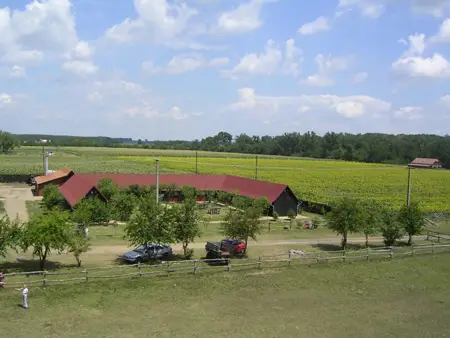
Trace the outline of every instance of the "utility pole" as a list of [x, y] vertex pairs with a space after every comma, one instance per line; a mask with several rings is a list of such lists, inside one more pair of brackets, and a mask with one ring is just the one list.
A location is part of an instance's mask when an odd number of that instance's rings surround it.
[[256, 158], [255, 171], [255, 178], [257, 181], [258, 177], [258, 157], [256, 154]]
[[198, 151], [196, 151], [195, 154], [195, 174], [198, 174]]
[[156, 165], [156, 170], [155, 168], [156, 176], [156, 205], [158, 205], [159, 199], [159, 159], [155, 159]]
[[408, 177], [407, 194], [407, 204], [408, 208], [410, 206], [411, 198], [411, 167], [408, 166]]
[[46, 169], [46, 165], [45, 152], [44, 143], [42, 143], [42, 153], [43, 165], [44, 175], [47, 175]]

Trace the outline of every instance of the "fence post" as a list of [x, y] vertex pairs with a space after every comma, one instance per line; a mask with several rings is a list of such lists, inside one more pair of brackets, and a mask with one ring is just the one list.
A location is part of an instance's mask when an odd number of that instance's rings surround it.
[[139, 276], [142, 276], [142, 269], [141, 262], [138, 262], [138, 268]]
[[434, 243], [433, 241], [432, 243], [432, 254], [434, 255], [435, 254]]
[[368, 246], [367, 249], [367, 260], [369, 260], [370, 250]]
[[346, 257], [346, 252], [345, 248], [342, 252], [342, 260], [344, 263], [346, 259], [345, 255]]
[[268, 225], [268, 230], [270, 233], [271, 229], [271, 224], [269, 220]]
[[196, 274], [197, 268], [197, 260], [194, 260], [194, 266], [193, 271], [194, 269], [194, 276]]
[[412, 244], [412, 250], [411, 248], [412, 252], [412, 256], [416, 255], [415, 254], [414, 248], [414, 244]]
[[429, 238], [429, 231], [427, 231], [427, 237], [426, 239], [428, 242]]
[[85, 269], [85, 282], [88, 282], [88, 269]]
[[288, 257], [288, 265], [291, 265], [291, 253], [289, 250]]
[[320, 263], [321, 253], [319, 250], [316, 260], [317, 260], [317, 264], [319, 264]]
[[258, 259], [258, 269], [261, 269], [261, 256], [259, 256]]
[[437, 237], [438, 239], [438, 243], [440, 243], [440, 233], [439, 232]]
[[47, 271], [43, 271], [43, 278], [42, 283], [43, 281], [43, 287], [46, 287], [46, 279]]
[[392, 246], [388, 247], [390, 248], [390, 252], [389, 254], [391, 261], [393, 257], [393, 250]]

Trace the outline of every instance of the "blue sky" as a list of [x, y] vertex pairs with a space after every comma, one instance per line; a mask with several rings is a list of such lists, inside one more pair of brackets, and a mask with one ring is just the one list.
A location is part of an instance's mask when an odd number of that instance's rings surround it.
[[322, 134], [328, 131], [359, 133], [369, 132], [449, 134], [450, 109], [450, 0], [145, 0], [0, 0], [0, 129], [16, 133], [39, 133], [125, 137], [156, 139], [190, 139], [201, 138], [224, 130], [234, 134], [274, 135], [292, 131], [305, 132], [309, 130]]

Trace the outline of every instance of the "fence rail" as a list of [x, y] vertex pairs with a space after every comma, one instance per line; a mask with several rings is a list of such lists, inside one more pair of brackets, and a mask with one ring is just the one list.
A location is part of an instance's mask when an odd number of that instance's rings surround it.
[[375, 259], [392, 259], [403, 257], [425, 255], [432, 255], [445, 252], [450, 252], [450, 244], [437, 244], [431, 243], [431, 245], [417, 245], [409, 247], [390, 247], [349, 251], [343, 251], [295, 252], [291, 251], [286, 254], [282, 254], [271, 256], [262, 256], [257, 258], [237, 259], [233, 260], [227, 259], [206, 259], [175, 261], [165, 261], [155, 265], [144, 264], [105, 266], [73, 271], [42, 271], [18, 272], [5, 274], [4, 287], [26, 284], [46, 286], [54, 284], [77, 283], [87, 283], [95, 280], [131, 278], [158, 276], [170, 276], [174, 274], [197, 274], [208, 271], [229, 272], [254, 268], [261, 269], [265, 267], [278, 267], [300, 265], [328, 264], [336, 262], [342, 263], [356, 261], [367, 261]]
[[437, 241], [439, 244], [442, 240], [446, 241], [450, 241], [450, 234], [447, 234], [434, 231], [430, 230], [427, 230], [427, 236], [426, 240], [431, 241]]

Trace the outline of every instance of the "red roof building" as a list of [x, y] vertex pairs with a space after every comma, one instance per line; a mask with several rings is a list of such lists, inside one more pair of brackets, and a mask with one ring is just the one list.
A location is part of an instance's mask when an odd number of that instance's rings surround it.
[[428, 158], [416, 158], [416, 159], [412, 161], [409, 165], [410, 168], [418, 168], [437, 169], [442, 168], [442, 164], [438, 159]]
[[[206, 175], [184, 174], [159, 174], [159, 184], [173, 184], [178, 187], [187, 186], [191, 186], [203, 191], [221, 191], [233, 193], [241, 196], [253, 198], [267, 198], [280, 216], [286, 216], [290, 209], [296, 212], [299, 204], [298, 200], [291, 190], [287, 185], [252, 179], [228, 175]], [[111, 179], [118, 187], [128, 187], [132, 185], [148, 186], [156, 184], [156, 178], [154, 174], [73, 174], [59, 189], [69, 205], [72, 207], [82, 199], [91, 193], [98, 192], [97, 187], [100, 180], [106, 178]]]

